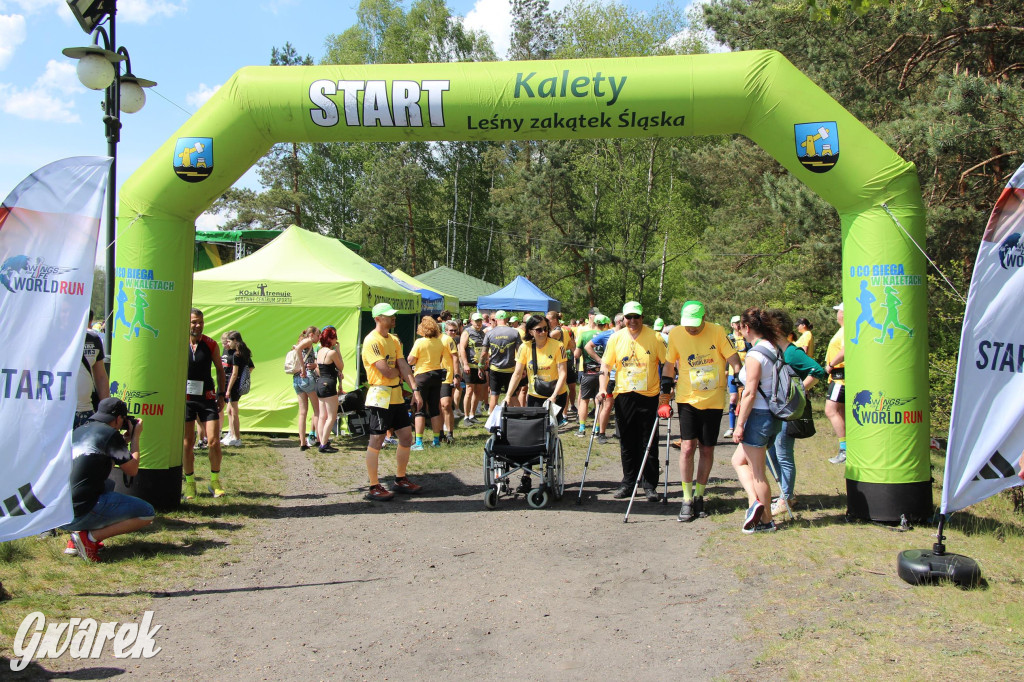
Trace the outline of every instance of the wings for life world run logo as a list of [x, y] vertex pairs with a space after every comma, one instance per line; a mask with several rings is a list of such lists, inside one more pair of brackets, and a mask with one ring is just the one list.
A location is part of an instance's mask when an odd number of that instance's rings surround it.
[[857, 425], [863, 426], [873, 424], [887, 425], [916, 424], [921, 423], [923, 416], [922, 410], [905, 409], [917, 398], [890, 398], [885, 396], [883, 392], [873, 392], [869, 390], [861, 390], [854, 396], [852, 413]]
[[839, 143], [837, 122], [832, 121], [796, 124], [794, 133], [797, 157], [801, 164], [810, 171], [817, 173], [824, 173], [832, 169], [839, 160]]
[[27, 292], [34, 292], [60, 295], [81, 296], [85, 295], [85, 283], [60, 277], [79, 268], [49, 265], [40, 257], [32, 258], [26, 255], [17, 255], [6, 258], [0, 266], [0, 283], [10, 293]]
[[998, 253], [1000, 266], [1004, 269], [1018, 269], [1024, 266], [1024, 245], [1021, 241], [1021, 235], [1018, 233], [1012, 233], [1002, 243], [999, 248]]
[[161, 416], [164, 412], [164, 404], [157, 402], [145, 400], [158, 393], [157, 391], [134, 390], [129, 388], [121, 382], [115, 380], [110, 383], [110, 394], [126, 403], [129, 414], [140, 416]]
[[261, 283], [249, 288], [244, 288], [239, 290], [235, 298], [235, 303], [268, 304], [291, 304], [292, 300], [292, 294], [288, 291], [276, 291], [269, 289], [270, 285], [266, 283]]
[[214, 165], [213, 156], [213, 139], [206, 137], [185, 137], [177, 139], [174, 151], [173, 162], [174, 171], [178, 177], [188, 182], [201, 182], [212, 174]]

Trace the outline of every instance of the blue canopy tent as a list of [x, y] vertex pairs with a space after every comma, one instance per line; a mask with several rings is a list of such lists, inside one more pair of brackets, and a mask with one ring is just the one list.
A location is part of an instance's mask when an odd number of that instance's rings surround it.
[[421, 315], [436, 315], [441, 313], [444, 309], [444, 296], [430, 289], [417, 288], [398, 278], [393, 275], [384, 267], [375, 263], [371, 263], [374, 267], [381, 271], [401, 287], [420, 294], [421, 298]]
[[477, 309], [491, 311], [499, 310], [533, 312], [561, 311], [560, 301], [552, 298], [523, 276], [517, 276], [511, 283], [493, 294], [477, 298]]

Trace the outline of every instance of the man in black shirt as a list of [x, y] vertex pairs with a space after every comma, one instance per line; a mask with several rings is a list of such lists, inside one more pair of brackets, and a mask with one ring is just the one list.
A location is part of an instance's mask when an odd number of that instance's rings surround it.
[[[211, 471], [209, 490], [214, 497], [222, 497], [225, 493], [220, 480], [222, 454], [220, 436], [220, 416], [223, 410], [225, 397], [225, 374], [220, 355], [218, 344], [203, 333], [204, 317], [201, 310], [193, 308], [190, 313], [190, 334], [189, 339], [185, 421], [182, 468], [185, 481], [184, 499], [188, 501], [196, 498], [196, 485], [194, 471], [195, 427], [197, 419], [208, 441], [208, 455]], [[216, 385], [211, 374], [211, 367], [216, 371]]]
[[[74, 519], [62, 528], [71, 532], [73, 544], [83, 559], [96, 562], [100, 560], [98, 554], [102, 541], [110, 537], [139, 530], [152, 522], [155, 513], [153, 507], [143, 500], [114, 492], [113, 483], [108, 477], [115, 463], [126, 475], [135, 476], [139, 467], [139, 443], [143, 425], [141, 420], [129, 421], [126, 404], [117, 398], [109, 397], [101, 401], [88, 423], [74, 430], [72, 434], [72, 471], [70, 479]], [[130, 444], [126, 442], [123, 432], [128, 436]]]

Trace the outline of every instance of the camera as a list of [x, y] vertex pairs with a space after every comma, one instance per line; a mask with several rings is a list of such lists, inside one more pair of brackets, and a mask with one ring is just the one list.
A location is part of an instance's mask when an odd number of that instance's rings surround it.
[[132, 425], [133, 427], [138, 423], [138, 419], [135, 417], [130, 415], [126, 415], [126, 419], [128, 423]]

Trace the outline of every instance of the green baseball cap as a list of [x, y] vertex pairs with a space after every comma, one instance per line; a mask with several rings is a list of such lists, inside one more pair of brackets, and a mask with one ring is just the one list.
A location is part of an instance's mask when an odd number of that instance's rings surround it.
[[499, 310], [492, 316], [496, 319], [506, 319], [508, 315], [505, 310]]
[[474, 312], [471, 316], [471, 321], [475, 321], [482, 320], [483, 318], [482, 314], [478, 312]]
[[730, 322], [731, 323], [736, 323], [740, 322], [741, 318], [741, 316], [739, 315], [735, 315], [731, 317]]
[[664, 327], [664, 321], [659, 317], [654, 321], [653, 328], [656, 331], [661, 331]]
[[626, 315], [634, 314], [643, 316], [643, 310], [642, 306], [639, 302], [635, 301], [629, 301], [623, 306], [622, 313]]
[[510, 322], [517, 322], [521, 319], [520, 318], [516, 316], [512, 316], [510, 319]]
[[705, 313], [705, 307], [701, 302], [692, 300], [687, 302], [682, 306], [680, 323], [682, 326], [697, 327], [702, 324]]
[[595, 318], [595, 322], [602, 325], [611, 324], [611, 319], [607, 315], [601, 314]]
[[384, 316], [388, 316], [388, 317], [397, 315], [397, 311], [387, 302], [382, 302], [375, 305], [372, 309], [372, 317]]

